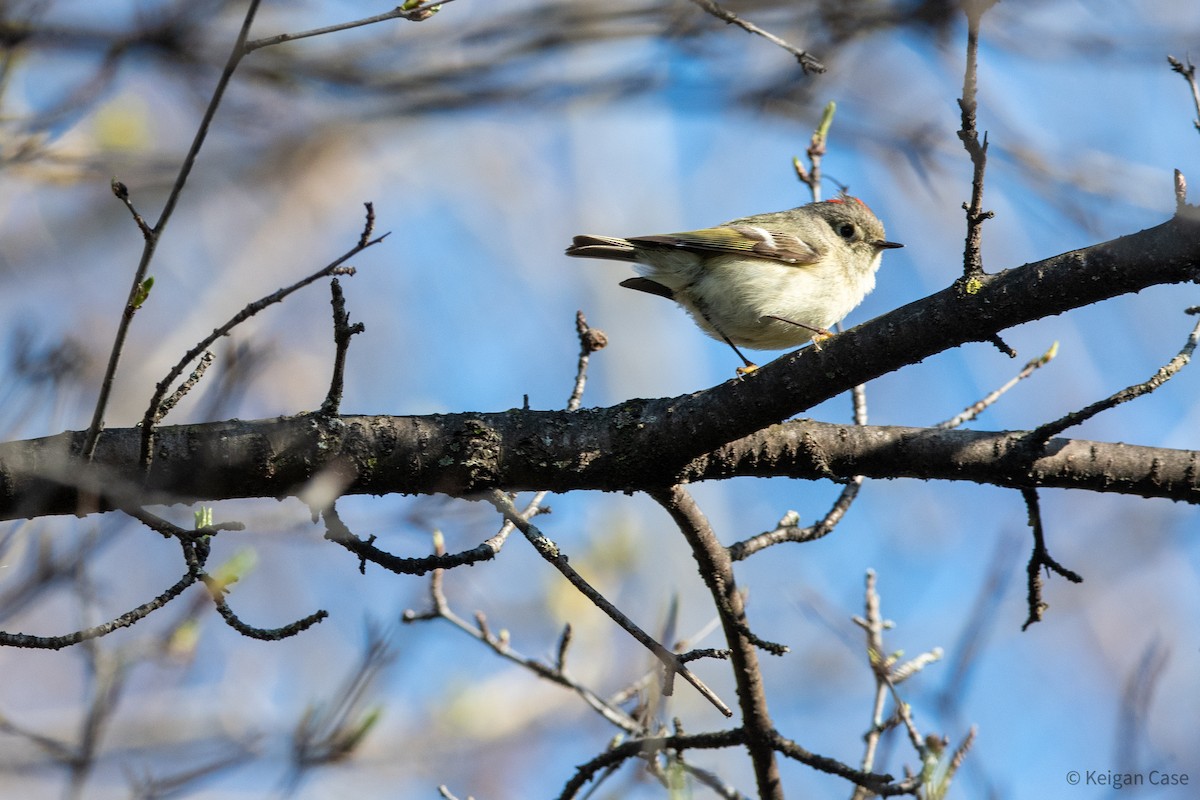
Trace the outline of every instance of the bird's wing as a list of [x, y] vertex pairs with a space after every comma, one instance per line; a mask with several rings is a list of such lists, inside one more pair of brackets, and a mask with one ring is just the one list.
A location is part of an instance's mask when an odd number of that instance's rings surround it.
[[821, 256], [812, 246], [793, 234], [749, 224], [736, 224], [682, 233], [632, 237], [627, 240], [635, 245], [670, 247], [693, 251], [712, 253], [739, 254], [799, 265], [815, 263]]

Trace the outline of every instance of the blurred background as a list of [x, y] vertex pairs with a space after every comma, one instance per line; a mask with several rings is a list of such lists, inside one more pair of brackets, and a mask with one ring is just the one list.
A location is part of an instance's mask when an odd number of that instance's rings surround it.
[[[593, 357], [584, 405], [692, 393], [731, 378], [737, 359], [665, 300], [619, 288], [628, 266], [563, 257], [575, 233], [631, 235], [690, 229], [809, 201], [793, 171], [828, 100], [839, 104], [824, 164], [826, 197], [844, 186], [868, 202], [904, 249], [887, 253], [875, 292], [845, 322], [851, 326], [946, 287], [960, 274], [971, 166], [957, 137], [966, 35], [963, 15], [949, 2], [731, 2], [728, 8], [820, 58], [829, 71], [806, 76], [789, 53], [712, 17], [690, 2], [523, 0], [496, 4], [457, 0], [421, 24], [394, 21], [256, 50], [239, 67], [152, 265], [154, 292], [135, 320], [106, 420], [114, 428], [139, 421], [155, 385], [185, 350], [247, 303], [322, 267], [356, 242], [369, 200], [388, 239], [353, 260], [359, 274], [343, 281], [352, 318], [367, 325], [349, 349], [344, 413], [403, 414], [563, 407], [574, 383], [576, 309], [611, 342]], [[215, 519], [245, 521], [246, 532], [218, 536], [211, 561], [239, 572], [229, 602], [247, 623], [273, 628], [325, 607], [331, 619], [284, 643], [252, 642], [225, 626], [199, 589], [132, 628], [64, 652], [0, 650], [0, 793], [16, 797], [436, 797], [439, 783], [461, 798], [550, 798], [616, 731], [572, 694], [506, 662], [441, 621], [401, 626], [401, 611], [428, 607], [428, 579], [384, 574], [332, 546], [296, 500], [215, 503]], [[956, 797], [1108, 797], [1111, 787], [1067, 784], [1067, 772], [1187, 772], [1200, 783], [1197, 511], [1163, 501], [1056, 491], [1040, 492], [1050, 552], [1086, 582], [1047, 581], [1047, 620], [1022, 633], [1030, 533], [1019, 493], [964, 483], [872, 481], [834, 534], [813, 544], [775, 547], [738, 566], [755, 632], [792, 650], [764, 663], [777, 728], [809, 750], [857, 764], [870, 720], [873, 683], [859, 629], [865, 571], [876, 569], [891, 646], [910, 656], [941, 646], [946, 656], [902, 687], [922, 731], [961, 740], [973, 724], [980, 734], [952, 792]], [[108, 184], [118, 177], [143, 216], [156, 220], [246, 11], [244, 2], [14, 0], [0, 7], [0, 397], [0, 433], [7, 441], [85, 428], [143, 240]], [[1172, 169], [1200, 181], [1200, 143], [1191, 93], [1165, 57], [1185, 58], [1200, 43], [1200, 6], [1188, 1], [1007, 1], [988, 11], [981, 26], [979, 127], [990, 135], [983, 254], [995, 272], [1154, 226], [1173, 214]], [[1199, 295], [1192, 286], [1164, 286], [1005, 332], [1016, 361], [983, 344], [965, 345], [868, 385], [871, 423], [927, 426], [957, 414], [1058, 342], [1059, 357], [969, 425], [982, 430], [1027, 429], [1146, 379], [1183, 347]], [[0, 523], [0, 630], [52, 636], [110, 619], [162, 592], [184, 572], [177, 545], [113, 515]], [[646, 629], [660, 631], [678, 601], [677, 635], [701, 633], [715, 617], [691, 557], [665, 514], [645, 497], [581, 492], [552, 498], [540, 525], [579, 570]], [[648, 670], [650, 658], [517, 540], [493, 562], [445, 575], [448, 602], [464, 618], [479, 610], [527, 656], [552, 659], [562, 625], [574, 626], [571, 671], [603, 696]], [[285, 416], [319, 406], [333, 356], [328, 293], [320, 283], [247, 322], [219, 344], [216, 366], [166, 422]], [[353, 531], [402, 556], [426, 555], [436, 528], [454, 552], [485, 540], [499, 524], [490, 506], [438, 497], [345, 498], [338, 506]], [[741, 479], [692, 488], [726, 544], [771, 528], [791, 509], [807, 524], [821, 518], [840, 490], [829, 482]], [[1192, 368], [1158, 391], [1067, 432], [1073, 437], [1198, 449], [1200, 378]], [[303, 723], [334, 713], [356, 673], [364, 676], [349, 718], [382, 708], [382, 717], [350, 758], [315, 765], [300, 758]], [[335, 24], [394, 7], [333, 1], [263, 4], [251, 38]], [[688, 757], [749, 794], [754, 782], [742, 750], [693, 752]], [[663, 711], [696, 732], [724, 727], [725, 721], [684, 685]], [[788, 796], [850, 796], [845, 782], [783, 761]], [[596, 798], [663, 798], [665, 791], [632, 764], [599, 788]], [[898, 737], [887, 744], [876, 767], [899, 775], [916, 760]], [[725, 664], [698, 669], [728, 702], [735, 696]], [[823, 421], [850, 421], [848, 396], [810, 410]], [[1122, 790], [1154, 797], [1187, 797], [1187, 788]], [[193, 508], [157, 510], [190, 528]]]

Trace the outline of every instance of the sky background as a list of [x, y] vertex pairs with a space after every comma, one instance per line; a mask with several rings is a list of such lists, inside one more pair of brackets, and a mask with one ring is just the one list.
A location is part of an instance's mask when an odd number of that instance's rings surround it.
[[[234, 82], [153, 265], [153, 298], [137, 316], [106, 423], [121, 428], [139, 420], [154, 384], [189, 346], [250, 301], [319, 268], [354, 244], [368, 199], [388, 240], [353, 260], [359, 274], [343, 281], [352, 318], [367, 325], [349, 350], [344, 413], [414, 414], [562, 407], [573, 387], [577, 309], [611, 341], [593, 360], [584, 405], [693, 393], [731, 378], [738, 361], [668, 302], [620, 288], [626, 265], [567, 259], [561, 252], [576, 233], [632, 235], [706, 227], [730, 218], [800, 205], [810, 199], [791, 171], [828, 99], [839, 103], [823, 171], [869, 203], [904, 249], [886, 253], [876, 290], [845, 322], [854, 325], [947, 287], [960, 272], [971, 164], [956, 137], [965, 35], [961, 20], [941, 31], [886, 28], [819, 51], [830, 71], [806, 78], [786, 52], [707, 17], [689, 2], [615, 8], [608, 27], [567, 14], [570, 5], [455, 1], [422, 25], [396, 23], [273, 47], [250, 56]], [[1086, 582], [1046, 581], [1047, 620], [1022, 633], [1029, 534], [1021, 495], [991, 486], [869, 480], [851, 513], [826, 540], [773, 548], [738, 566], [755, 632], [792, 648], [787, 657], [763, 659], [776, 727], [811, 751], [857, 763], [874, 690], [857, 627], [866, 570], [876, 570], [892, 647], [910, 656], [941, 646], [947, 657], [902, 687], [922, 731], [961, 740], [971, 724], [980, 732], [952, 796], [1102, 798], [1114, 790], [1066, 783], [1068, 771], [1181, 771], [1200, 784], [1197, 511], [1165, 501], [1043, 490], [1040, 494], [1051, 554]], [[297, 796], [435, 797], [437, 784], [480, 799], [554, 797], [578, 765], [602, 751], [614, 731], [570, 694], [506, 663], [442, 623], [398, 626], [401, 610], [426, 607], [427, 579], [384, 574], [331, 547], [296, 500], [216, 503], [216, 518], [246, 521], [247, 533], [217, 539], [212, 562], [251, 551], [256, 563], [230, 596], [242, 619], [270, 628], [326, 607], [331, 619], [286, 643], [252, 643], [203, 613], [196, 654], [137, 666], [85, 797], [128, 797], [128, 772], [183, 770], [233, 740], [255, 743], [256, 759], [196, 787], [188, 797], [257, 797], [277, 791], [286, 772], [287, 734], [307, 705], [326, 701], [354, 668], [368, 624], [388, 631], [396, 657], [374, 688], [386, 714], [354, 760], [307, 775]], [[1173, 213], [1172, 170], [1200, 177], [1200, 142], [1188, 87], [1165, 63], [1200, 43], [1200, 6], [1185, 2], [1054, 2], [1003, 2], [983, 18], [978, 125], [990, 138], [983, 251], [987, 271], [998, 271], [1157, 225]], [[140, 211], [155, 218], [216, 76], [210, 69], [176, 70], [150, 54], [132, 54], [88, 102], [73, 103], [38, 134], [47, 158], [23, 163], [10, 156], [39, 113], [58, 108], [97, 72], [97, 53], [55, 47], [24, 52], [5, 89], [0, 198], [0, 312], [12, 376], [21, 337], [42, 349], [68, 339], [89, 365], [54, 392], [13, 381], [0, 415], [7, 440], [86, 428], [107, 349], [140, 251], [140, 235], [108, 188], [113, 175], [126, 182]], [[1183, 347], [1199, 296], [1193, 286], [1166, 286], [1004, 332], [1016, 361], [985, 344], [965, 345], [873, 382], [866, 390], [872, 424], [930, 425], [959, 413], [1058, 341], [1059, 357], [968, 426], [980, 430], [1027, 429], [1146, 379]], [[664, 513], [645, 497], [582, 492], [552, 497], [541, 526], [579, 569], [646, 628], [657, 630], [678, 597], [680, 632], [703, 630], [713, 616], [691, 557]], [[561, 625], [574, 625], [573, 671], [603, 694], [638, 676], [650, 659], [515, 539], [496, 561], [445, 576], [451, 605], [467, 618], [478, 608], [527, 655], [551, 658]], [[317, 285], [238, 328], [208, 379], [167, 421], [266, 417], [315, 409], [324, 397], [332, 354], [327, 293]], [[176, 546], [113, 516], [0, 524], [0, 589], [21, 576], [37, 546], [99, 541], [86, 604], [59, 590], [5, 618], [3, 630], [52, 635], [114, 616], [160, 592], [182, 572]], [[435, 527], [452, 551], [473, 547], [498, 525], [488, 506], [443, 498], [349, 498], [338, 505], [350, 528], [402, 556], [424, 555]], [[0, 651], [0, 714], [40, 732], [71, 739], [92, 684], [79, 654]], [[818, 520], [839, 493], [829, 482], [740, 479], [692, 487], [724, 543], [771, 529], [789, 509]], [[1190, 368], [1157, 393], [1107, 412], [1068, 432], [1068, 436], [1196, 450], [1200, 377]], [[60, 797], [63, 781], [21, 737], [5, 736], [0, 789], [27, 797]], [[388, 8], [337, 2], [265, 5], [255, 35], [320, 26]], [[46, 3], [40, 20], [112, 31], [156, 4]], [[349, 49], [378, 74], [421, 78], [352, 89], [304, 65], [333, 63]], [[812, 39], [789, 6], [730, 6], [801, 47]], [[789, 796], [849, 796], [844, 782], [782, 761]], [[683, 685], [666, 709], [694, 733], [725, 723]], [[171, 610], [99, 643], [102, 652], [128, 655], [175, 619]], [[1131, 680], [1146, 663], [1161, 663], [1143, 718], [1131, 725], [1122, 712]], [[690, 755], [747, 793], [754, 785], [742, 751]], [[597, 797], [663, 797], [629, 765]], [[237, 26], [236, 13], [219, 14], [204, 39], [219, 64]], [[827, 422], [850, 421], [849, 397], [834, 398], [805, 414]], [[567, 38], [550, 49], [505, 48], [547, 30]], [[699, 670], [728, 701], [734, 689], [721, 663]], [[912, 752], [896, 741], [881, 768], [900, 775]], [[1182, 799], [1189, 789], [1140, 787], [1121, 794]], [[990, 579], [998, 600], [981, 622], [972, 612]], [[253, 375], [236, 394], [219, 391], [238, 364]], [[434, 103], [440, 85], [465, 101], [450, 110]], [[527, 29], [497, 24], [524, 11]], [[191, 508], [161, 513], [190, 525]]]

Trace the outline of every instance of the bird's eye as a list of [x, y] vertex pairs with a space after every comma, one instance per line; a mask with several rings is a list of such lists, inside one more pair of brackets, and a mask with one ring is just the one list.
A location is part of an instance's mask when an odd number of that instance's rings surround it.
[[853, 238], [856, 232], [855, 226], [849, 223], [844, 223], [837, 227], [837, 231], [838, 235], [848, 240]]

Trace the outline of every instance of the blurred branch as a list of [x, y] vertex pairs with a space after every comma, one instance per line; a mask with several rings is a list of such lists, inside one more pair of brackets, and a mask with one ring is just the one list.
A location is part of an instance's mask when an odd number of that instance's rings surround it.
[[[234, 72], [244, 53], [243, 48], [259, 4], [259, 0], [250, 0], [237, 38], [198, 127], [190, 148], [183, 161], [157, 222], [150, 229], [135, 211], [134, 217], [146, 241], [114, 339], [90, 425], [82, 443], [81, 454], [86, 461], [91, 459], [104, 422], [104, 418], [116, 371], [133, 318], [141, 304], [138, 299], [145, 290], [146, 275], [161, 236], [170, 219], [208, 133], [210, 126]], [[114, 193], [133, 212], [127, 188], [114, 178]], [[162, 393], [156, 397], [155, 412]]]
[[295, 33], [286, 33], [254, 40], [246, 43], [244, 49], [246, 53], [265, 47], [306, 38], [333, 33], [395, 19], [405, 19], [411, 21], [422, 21], [427, 19], [443, 5], [454, 0], [435, 0], [424, 4], [414, 4], [407, 2], [385, 13], [353, 21]]
[[750, 33], [761, 36], [781, 48], [792, 54], [797, 60], [806, 74], [826, 72], [826, 67], [818, 59], [809, 53], [793, 46], [784, 40], [741, 18], [711, 0], [691, 0], [697, 5], [713, 16], [729, 24], [733, 24]]
[[[557, 545], [546, 537], [517, 511], [508, 497], [501, 492], [493, 491], [487, 497], [488, 501], [510, 522], [525, 535], [540, 556], [554, 567], [583, 595], [656, 657], [666, 669], [668, 686], [674, 675], [678, 675], [690, 684], [711, 704], [726, 717], [732, 716], [732, 711], [709, 687], [687, 668], [681, 658], [658, 642], [587, 582], [569, 563], [569, 559], [562, 553]], [[671, 694], [665, 688], [663, 694]]]
[[769, 741], [774, 729], [768, 708], [763, 677], [758, 659], [758, 639], [750, 633], [746, 615], [744, 597], [738, 589], [731, 559], [702, 512], [686, 489], [677, 485], [666, 489], [652, 489], [647, 492], [667, 511], [687, 541], [718, 612], [729, 649], [742, 719], [743, 742], [753, 763], [760, 800], [783, 800], [782, 785], [775, 753]]

